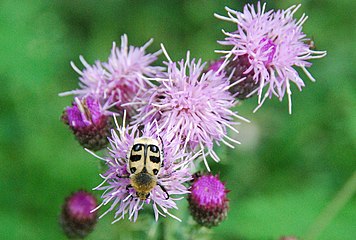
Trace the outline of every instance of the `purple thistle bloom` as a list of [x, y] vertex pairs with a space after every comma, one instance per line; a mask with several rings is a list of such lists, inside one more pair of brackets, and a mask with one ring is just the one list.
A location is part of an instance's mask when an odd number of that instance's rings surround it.
[[114, 41], [112, 49], [107, 62], [96, 61], [94, 65], [89, 65], [81, 55], [80, 59], [85, 68], [81, 71], [71, 62], [73, 69], [80, 74], [79, 83], [80, 89], [67, 92], [60, 94], [62, 96], [72, 94], [81, 97], [90, 95], [99, 100], [105, 110], [122, 113], [125, 108], [131, 116], [136, 110], [131, 105], [135, 98], [147, 89], [152, 84], [144, 78], [150, 77], [163, 70], [161, 67], [151, 65], [162, 51], [158, 51], [152, 54], [146, 54], [146, 48], [151, 44], [153, 40], [148, 41], [144, 46], [140, 47], [128, 46], [128, 40], [126, 35], [121, 36], [121, 48], [117, 47]]
[[[308, 19], [304, 13], [299, 20], [293, 18], [294, 13], [298, 10], [301, 5], [294, 5], [287, 9], [283, 10], [265, 12], [265, 2], [262, 6], [258, 1], [257, 10], [250, 4], [245, 5], [243, 12], [239, 12], [226, 7], [228, 13], [228, 17], [226, 17], [215, 14], [217, 18], [237, 24], [237, 30], [233, 32], [224, 32], [227, 36], [224, 41], [219, 41], [220, 44], [234, 46], [230, 51], [216, 51], [225, 54], [227, 59], [232, 56], [234, 62], [240, 58], [248, 58], [249, 65], [242, 74], [253, 74], [253, 80], [260, 86], [250, 94], [258, 93], [258, 101], [259, 105], [255, 110], [261, 107], [267, 97], [271, 98], [274, 94], [281, 101], [287, 92], [289, 103], [289, 111], [291, 114], [291, 97], [290, 82], [294, 82], [300, 91], [305, 84], [294, 67], [300, 67], [311, 80], [316, 81], [306, 68], [312, 65], [308, 60], [325, 57], [326, 51], [314, 51], [307, 42], [309, 40], [302, 31], [302, 25]], [[267, 89], [265, 93], [262, 92], [265, 87]]]
[[96, 151], [106, 147], [108, 142], [107, 138], [110, 133], [110, 130], [112, 125], [109, 117], [104, 114], [98, 101], [89, 96], [80, 99], [76, 97], [71, 107], [67, 107], [64, 112], [62, 116], [62, 120], [68, 125], [73, 132], [76, 138], [83, 147]]
[[218, 176], [215, 176], [211, 174], [206, 174], [199, 177], [199, 173], [194, 179], [188, 199], [190, 211], [193, 217], [197, 222], [203, 226], [210, 227], [218, 225], [222, 221], [226, 218], [229, 207], [229, 201], [226, 194], [230, 191], [225, 188], [225, 184], [221, 182]]
[[[179, 145], [176, 141], [168, 142], [165, 136], [158, 132], [154, 126], [156, 123], [145, 125], [141, 133], [136, 124], [129, 128], [125, 128], [125, 114], [124, 119], [123, 127], [117, 126], [117, 132], [112, 129], [112, 135], [110, 139], [111, 148], [109, 148], [109, 152], [110, 156], [106, 158], [101, 158], [93, 154], [95, 156], [105, 161], [109, 169], [101, 176], [105, 180], [93, 190], [104, 190], [102, 196], [103, 202], [97, 207], [99, 208], [111, 202], [111, 206], [100, 218], [111, 211], [115, 211], [115, 222], [121, 220], [127, 213], [129, 221], [137, 221], [138, 213], [146, 204], [151, 204], [153, 209], [156, 221], [158, 220], [159, 215], [166, 217], [168, 215], [178, 220], [180, 220], [168, 211], [173, 208], [178, 209], [176, 202], [184, 197], [178, 197], [189, 192], [184, 183], [191, 180], [190, 167], [191, 162], [199, 153], [193, 156], [189, 154], [184, 153], [180, 150]], [[127, 188], [130, 183], [130, 179], [121, 176], [129, 175], [127, 155], [133, 144], [135, 138], [144, 137], [158, 139], [162, 139], [164, 156], [163, 161], [164, 165], [160, 169], [157, 176], [157, 182], [164, 187], [169, 195], [168, 200], [165, 192], [157, 184], [150, 193], [150, 196], [145, 200], [140, 200], [133, 188]]]
[[[169, 142], [178, 139], [184, 151], [195, 151], [207, 147], [208, 153], [214, 160], [218, 162], [219, 158], [212, 148], [215, 141], [218, 145], [220, 141], [233, 148], [233, 146], [228, 141], [239, 144], [239, 142], [231, 138], [227, 134], [227, 127], [236, 132], [238, 132], [233, 126], [239, 123], [234, 121], [234, 117], [244, 119], [230, 109], [236, 104], [235, 99], [228, 90], [230, 86], [229, 80], [224, 74], [220, 74], [213, 71], [204, 72], [204, 67], [206, 63], [202, 64], [200, 58], [196, 63], [194, 59], [190, 60], [189, 51], [186, 60], [182, 60], [178, 63], [172, 62], [166, 53], [169, 62], [164, 62], [167, 66], [167, 72], [163, 73], [161, 78], [156, 78], [160, 85], [149, 89], [146, 94], [142, 97], [142, 103], [143, 107], [139, 110], [139, 114], [135, 116], [137, 124], [146, 124], [156, 120], [161, 131], [165, 133]], [[205, 153], [203, 153], [203, 159], [208, 170], [210, 171], [206, 158]]]
[[66, 109], [68, 125], [73, 128], [82, 128], [87, 127], [93, 125], [99, 124], [102, 117], [103, 117], [103, 113], [101, 111], [98, 101], [94, 100], [93, 98], [89, 96], [81, 100], [79, 98], [75, 98], [75, 102], [73, 102], [73, 106], [71, 107], [67, 107]]

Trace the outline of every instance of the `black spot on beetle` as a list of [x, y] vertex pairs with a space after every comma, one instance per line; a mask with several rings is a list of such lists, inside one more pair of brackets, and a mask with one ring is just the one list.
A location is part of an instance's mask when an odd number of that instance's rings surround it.
[[149, 145], [150, 149], [151, 152], [156, 153], [159, 151], [158, 147], [154, 145]]
[[153, 169], [154, 176], [155, 175], [159, 174], [158, 173], [158, 169]]
[[159, 163], [160, 161], [160, 157], [152, 156], [150, 156], [150, 161], [154, 163]]
[[133, 150], [136, 151], [140, 151], [142, 148], [142, 144], [136, 144], [133, 146]]
[[130, 161], [135, 162], [140, 160], [141, 159], [141, 155], [131, 155], [130, 157]]
[[135, 167], [131, 167], [130, 170], [132, 174], [136, 172], [136, 168]]

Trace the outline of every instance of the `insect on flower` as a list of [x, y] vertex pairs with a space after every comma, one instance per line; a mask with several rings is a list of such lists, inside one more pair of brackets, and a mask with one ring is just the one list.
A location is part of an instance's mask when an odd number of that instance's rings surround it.
[[169, 195], [166, 189], [162, 185], [157, 182], [157, 175], [160, 169], [163, 164], [163, 157], [162, 142], [152, 138], [136, 138], [131, 148], [128, 153], [127, 160], [128, 158], [127, 171], [131, 174], [117, 177], [124, 178], [130, 178], [130, 184], [126, 187], [127, 191], [131, 186], [136, 192], [138, 197], [142, 200], [146, 200], [150, 195], [151, 190], [157, 185], [161, 187], [162, 191], [166, 194], [166, 199], [169, 199]]
[[[112, 211], [116, 212], [113, 223], [125, 218], [125, 215], [131, 221], [136, 221], [140, 211], [146, 206], [151, 206], [157, 222], [160, 215], [164, 217], [169, 216], [179, 221], [182, 221], [170, 212], [173, 209], [178, 209], [177, 202], [184, 198], [175, 196], [188, 194], [190, 192], [185, 184], [192, 179], [192, 175], [190, 171], [192, 165], [192, 161], [201, 155], [201, 151], [195, 154], [183, 152], [179, 146], [180, 142], [176, 139], [168, 140], [166, 135], [159, 131], [156, 126], [157, 122], [151, 122], [142, 126], [135, 124], [126, 126], [126, 113], [124, 110], [123, 123], [119, 126], [115, 116], [114, 119], [116, 129], [112, 129], [109, 139], [109, 156], [101, 157], [91, 151], [87, 150], [89, 153], [105, 162], [108, 168], [106, 172], [99, 175], [105, 180], [92, 190], [105, 191], [101, 196], [103, 201], [93, 212], [110, 203], [111, 205], [99, 218]], [[137, 157], [137, 161], [132, 161], [130, 159], [135, 160]], [[131, 170], [132, 166], [136, 168]]]

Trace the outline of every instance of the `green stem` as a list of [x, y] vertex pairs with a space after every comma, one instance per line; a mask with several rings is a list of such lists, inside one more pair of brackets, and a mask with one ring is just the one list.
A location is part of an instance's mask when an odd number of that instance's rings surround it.
[[305, 236], [304, 240], [313, 240], [317, 239], [327, 226], [352, 197], [356, 190], [356, 170], [353, 174], [339, 191], [334, 198], [326, 207], [321, 213], [314, 223], [312, 225], [309, 230]]
[[166, 240], [167, 238], [167, 234], [166, 230], [167, 232], [165, 221], [167, 219], [161, 219], [160, 218], [161, 222], [159, 225], [159, 239], [162, 240]]

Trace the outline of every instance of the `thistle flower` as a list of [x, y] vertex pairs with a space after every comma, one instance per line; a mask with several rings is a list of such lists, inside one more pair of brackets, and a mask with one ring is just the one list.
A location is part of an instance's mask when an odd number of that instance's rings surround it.
[[68, 237], [69, 238], [83, 238], [89, 234], [94, 228], [96, 224], [97, 220], [97, 214], [90, 211], [97, 207], [97, 202], [95, 197], [91, 194], [83, 190], [79, 190], [70, 196], [66, 198], [65, 202], [62, 208], [62, 211], [60, 217], [60, 223], [63, 230]]
[[[166, 51], [165, 53], [170, 62], [164, 62], [167, 66], [167, 72], [162, 73], [162, 77], [154, 79], [160, 82], [159, 86], [149, 89], [145, 95], [141, 98], [143, 106], [136, 117], [135, 122], [144, 125], [155, 120], [157, 121], [161, 131], [165, 133], [169, 142], [178, 139], [184, 151], [188, 148], [188, 151], [195, 151], [206, 147], [208, 152], [215, 161], [219, 161], [219, 158], [213, 149], [214, 142], [224, 142], [227, 146], [234, 147], [227, 140], [233, 143], [240, 143], [227, 135], [227, 127], [238, 133], [234, 126], [239, 123], [234, 121], [234, 117], [240, 118], [245, 120], [230, 109], [236, 104], [234, 97], [230, 94], [228, 90], [230, 86], [228, 78], [213, 71], [204, 72], [204, 67], [206, 63], [202, 63], [200, 59], [195, 63], [195, 59], [190, 60], [190, 56], [188, 51], [186, 60], [182, 60], [177, 63], [171, 61]], [[210, 172], [204, 152], [203, 157], [206, 167]]]
[[[306, 68], [312, 65], [308, 60], [325, 57], [327, 51], [316, 51], [312, 49], [308, 43], [309, 40], [302, 31], [302, 26], [307, 19], [305, 14], [298, 20], [293, 18], [294, 13], [299, 9], [301, 5], [294, 5], [287, 9], [283, 10], [265, 12], [265, 2], [262, 6], [258, 1], [256, 10], [252, 4], [247, 4], [244, 8], [243, 12], [239, 12], [226, 7], [228, 17], [226, 17], [215, 14], [217, 18], [237, 24], [237, 30], [233, 32], [224, 32], [226, 35], [225, 41], [219, 41], [219, 44], [233, 46], [232, 50], [226, 51], [216, 51], [226, 54], [226, 58], [232, 57], [232, 61], [240, 62], [242, 58], [248, 59], [249, 63], [241, 74], [249, 74], [253, 76], [253, 80], [258, 84], [258, 88], [250, 93], [251, 95], [257, 92], [259, 104], [255, 111], [261, 106], [267, 97], [271, 98], [274, 94], [281, 102], [286, 92], [288, 96], [290, 114], [292, 105], [291, 96], [290, 82], [292, 82], [301, 90], [305, 84], [294, 67], [300, 67], [311, 80], [316, 81]], [[265, 93], [262, 92], [265, 87], [267, 89]]]
[[153, 40], [148, 41], [144, 46], [140, 47], [128, 46], [128, 40], [126, 35], [121, 36], [121, 47], [116, 47], [116, 43], [114, 42], [108, 62], [104, 62], [96, 61], [94, 65], [89, 65], [81, 55], [80, 59], [85, 68], [81, 71], [71, 62], [73, 69], [80, 74], [80, 89], [67, 92], [60, 94], [62, 96], [73, 94], [80, 97], [91, 95], [100, 100], [105, 110], [122, 113], [124, 109], [131, 115], [136, 111], [130, 104], [135, 101], [135, 98], [149, 87], [150, 83], [143, 76], [153, 76], [162, 70], [162, 67], [150, 66], [157, 58], [161, 51], [150, 54], [146, 54], [146, 48], [151, 44]]
[[227, 197], [228, 190], [225, 188], [224, 183], [221, 182], [218, 176], [214, 176], [211, 174], [206, 174], [202, 175], [197, 175], [194, 179], [188, 199], [190, 212], [196, 222], [203, 226], [208, 227], [216, 226], [226, 218], [229, 207], [229, 201]]
[[[118, 133], [112, 129], [112, 135], [110, 139], [111, 148], [109, 150], [110, 156], [106, 158], [100, 158], [108, 165], [108, 170], [101, 177], [105, 180], [93, 190], [104, 190], [102, 196], [103, 202], [97, 207], [99, 208], [110, 203], [112, 204], [107, 211], [99, 217], [102, 217], [111, 211], [115, 211], [115, 216], [116, 220], [113, 223], [123, 219], [127, 213], [129, 221], [136, 221], [140, 210], [146, 205], [151, 205], [157, 222], [159, 215], [166, 217], [168, 215], [178, 220], [178, 218], [169, 212], [172, 208], [177, 209], [176, 201], [183, 199], [178, 195], [183, 195], [188, 193], [187, 187], [183, 184], [191, 179], [191, 175], [189, 171], [189, 166], [191, 162], [197, 155], [186, 154], [181, 151], [177, 142], [168, 142], [166, 137], [155, 130], [152, 124], [147, 124], [141, 132], [136, 125], [125, 129], [125, 115], [124, 120], [123, 127], [116, 126]], [[134, 143], [134, 139], [140, 137], [145, 137], [149, 138], [162, 139], [164, 156], [163, 161], [163, 165], [160, 169], [157, 176], [157, 181], [159, 185], [155, 186], [146, 200], [141, 200], [133, 188], [129, 187], [130, 179], [122, 177], [128, 175], [127, 167], [128, 163], [127, 158], [127, 154]], [[170, 196], [167, 200], [167, 194]], [[165, 189], [166, 193], [162, 190]]]
[[111, 123], [110, 119], [104, 114], [97, 100], [96, 100], [90, 96], [80, 99], [76, 97], [71, 107], [67, 107], [63, 113], [62, 118], [63, 122], [67, 124], [73, 132], [76, 138], [81, 145], [86, 148], [96, 151], [101, 149], [105, 147], [108, 143], [107, 137], [110, 133]]

